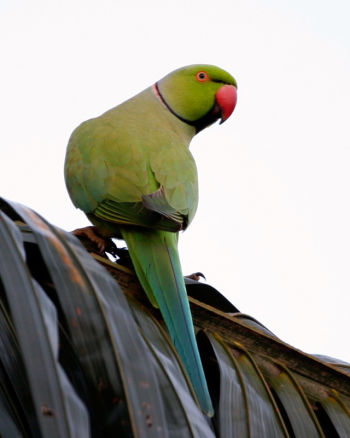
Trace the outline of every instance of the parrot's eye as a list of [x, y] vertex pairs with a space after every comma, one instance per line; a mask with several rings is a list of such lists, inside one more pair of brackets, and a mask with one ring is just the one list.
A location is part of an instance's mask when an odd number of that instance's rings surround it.
[[196, 79], [201, 82], [203, 82], [209, 80], [209, 76], [206, 72], [202, 71], [201, 71], [196, 74]]

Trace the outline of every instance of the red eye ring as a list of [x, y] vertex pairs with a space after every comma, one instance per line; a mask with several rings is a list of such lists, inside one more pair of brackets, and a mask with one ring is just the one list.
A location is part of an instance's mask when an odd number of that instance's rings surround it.
[[205, 71], [201, 71], [196, 74], [196, 79], [201, 82], [204, 82], [209, 80], [209, 76]]

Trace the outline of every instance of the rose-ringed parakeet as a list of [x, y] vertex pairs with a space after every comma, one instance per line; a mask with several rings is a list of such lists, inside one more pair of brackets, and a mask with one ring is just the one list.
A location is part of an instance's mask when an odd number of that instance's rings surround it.
[[235, 107], [237, 96], [235, 79], [225, 71], [212, 65], [193, 65], [176, 70], [129, 100], [95, 118], [82, 123], [73, 133], [69, 141], [65, 164], [65, 177], [68, 190], [74, 205], [84, 211], [90, 220], [97, 228], [97, 234], [104, 237], [117, 237], [125, 240], [138, 278], [149, 299], [154, 306], [159, 307], [172, 339], [188, 373], [202, 410], [209, 415], [214, 414], [195, 338], [193, 325], [177, 248], [179, 230], [185, 230], [193, 218], [197, 207], [198, 196], [196, 164], [189, 150], [189, 144], [194, 135], [217, 120], [225, 121], [231, 114]]

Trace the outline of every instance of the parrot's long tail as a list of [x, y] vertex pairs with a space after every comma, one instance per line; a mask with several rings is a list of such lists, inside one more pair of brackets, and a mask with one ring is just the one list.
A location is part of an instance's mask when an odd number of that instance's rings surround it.
[[177, 249], [177, 234], [165, 231], [151, 230], [138, 231], [134, 229], [130, 230], [122, 228], [121, 233], [127, 243], [130, 255], [137, 275], [144, 289], [153, 305], [159, 308], [167, 326], [174, 344], [185, 366], [202, 409], [209, 416], [213, 416], [213, 409], [195, 337], [192, 319]]

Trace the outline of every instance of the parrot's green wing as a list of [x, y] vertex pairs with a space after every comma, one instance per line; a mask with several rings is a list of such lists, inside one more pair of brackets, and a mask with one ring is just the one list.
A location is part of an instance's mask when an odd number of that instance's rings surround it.
[[127, 225], [137, 226], [175, 232], [180, 230], [186, 228], [188, 220], [187, 216], [180, 213], [169, 205], [168, 201], [166, 200], [163, 187], [162, 187], [155, 192], [149, 195], [142, 195], [142, 202], [128, 203], [123, 203], [110, 200], [106, 200], [100, 203], [94, 211], [94, 216], [101, 220], [104, 220], [113, 223]]

